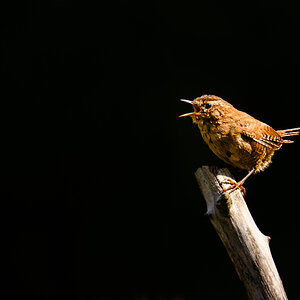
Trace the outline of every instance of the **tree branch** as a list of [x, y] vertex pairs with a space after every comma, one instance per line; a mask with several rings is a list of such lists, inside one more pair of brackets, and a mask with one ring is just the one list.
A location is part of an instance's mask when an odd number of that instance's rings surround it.
[[207, 214], [224, 245], [232, 261], [240, 279], [244, 283], [249, 299], [254, 300], [268, 299], [269, 300], [282, 300], [287, 299], [282, 283], [272, 257], [269, 246], [270, 238], [262, 234], [256, 225], [239, 190], [237, 190], [229, 194], [222, 191], [229, 186], [223, 181], [229, 178], [235, 180], [227, 169], [212, 169], [206, 165], [196, 171], [195, 176], [201, 190], [207, 203]]

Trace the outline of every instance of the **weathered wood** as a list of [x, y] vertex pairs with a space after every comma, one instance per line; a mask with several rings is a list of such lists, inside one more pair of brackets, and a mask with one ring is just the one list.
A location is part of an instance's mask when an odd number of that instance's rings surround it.
[[272, 257], [269, 246], [269, 242], [270, 238], [261, 233], [254, 221], [251, 215], [239, 189], [229, 194], [222, 191], [229, 186], [224, 181], [229, 178], [235, 180], [227, 169], [212, 169], [206, 165], [197, 170], [195, 174], [197, 181], [207, 203], [207, 214], [210, 220], [222, 241], [232, 261], [240, 279], [244, 283], [249, 299], [254, 300], [268, 299], [269, 300], [282, 300], [287, 299], [282, 283]]

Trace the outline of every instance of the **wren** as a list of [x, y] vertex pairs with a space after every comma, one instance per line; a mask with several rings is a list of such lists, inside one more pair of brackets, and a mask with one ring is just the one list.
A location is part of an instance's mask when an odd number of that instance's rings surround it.
[[293, 141], [285, 139], [285, 137], [299, 135], [300, 131], [300, 127], [291, 129], [281, 130], [276, 130], [246, 113], [235, 108], [229, 103], [221, 98], [213, 95], [204, 95], [193, 100], [180, 99], [186, 102], [193, 106], [194, 111], [186, 114], [180, 115], [180, 117], [191, 117], [193, 122], [197, 124], [204, 140], [215, 155], [225, 162], [239, 169], [244, 169], [248, 171], [247, 175], [240, 181], [236, 182], [229, 180], [231, 186], [225, 190], [231, 192], [239, 188], [243, 189], [243, 185], [246, 179], [252, 174], [265, 170], [270, 164], [275, 151], [280, 149], [284, 143], [293, 143]]

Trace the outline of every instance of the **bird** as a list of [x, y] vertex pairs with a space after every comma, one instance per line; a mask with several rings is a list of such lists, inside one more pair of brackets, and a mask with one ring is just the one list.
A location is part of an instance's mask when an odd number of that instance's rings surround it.
[[247, 170], [247, 175], [238, 182], [229, 179], [225, 182], [231, 186], [222, 191], [231, 193], [237, 189], [241, 189], [245, 194], [244, 183], [251, 175], [265, 170], [270, 164], [275, 151], [280, 149], [284, 143], [293, 143], [292, 140], [285, 139], [286, 137], [299, 135], [300, 131], [300, 127], [296, 128], [281, 130], [276, 130], [246, 113], [237, 109], [228, 102], [217, 96], [213, 95], [203, 95], [192, 100], [182, 99], [179, 100], [193, 105], [193, 112], [183, 114], [178, 117], [191, 117], [193, 121], [199, 128], [203, 139], [214, 154], [226, 163], [240, 169]]

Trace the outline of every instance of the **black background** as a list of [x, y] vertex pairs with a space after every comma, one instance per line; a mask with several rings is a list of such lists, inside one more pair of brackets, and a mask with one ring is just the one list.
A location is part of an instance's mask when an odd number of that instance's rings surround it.
[[[299, 127], [299, 59], [300, 3], [265, 1], [251, 2], [236, 5], [223, 1], [113, 1], [109, 3], [82, 1], [31, 1], [1, 3], [1, 40], [3, 52], [1, 56], [2, 148], [6, 151], [2, 157], [1, 180], [3, 184], [2, 217], [4, 230], [2, 248], [7, 249], [4, 259], [7, 264], [5, 274], [8, 299], [221, 299], [246, 299], [244, 290], [220, 241], [204, 213], [205, 203], [194, 179], [194, 171], [202, 165], [224, 165], [208, 149], [195, 125], [188, 119], [178, 119], [178, 115], [190, 111], [190, 107], [178, 99], [192, 99], [205, 93], [218, 95], [277, 129]], [[285, 146], [275, 155], [272, 166], [261, 174], [252, 177], [246, 182], [248, 206], [258, 226], [264, 234], [271, 236], [271, 250], [289, 298], [294, 300], [298, 294], [298, 279], [294, 270], [299, 269], [298, 216], [299, 202], [298, 179], [300, 139], [294, 144]]]

